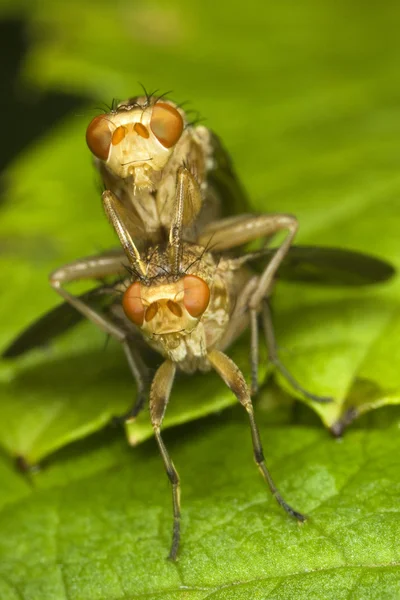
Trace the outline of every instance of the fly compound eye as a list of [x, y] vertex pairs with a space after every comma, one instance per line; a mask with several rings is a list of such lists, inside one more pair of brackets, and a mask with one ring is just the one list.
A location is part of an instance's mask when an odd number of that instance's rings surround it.
[[184, 294], [183, 302], [186, 309], [192, 317], [200, 317], [207, 307], [210, 299], [210, 289], [206, 282], [202, 279], [193, 275], [188, 275], [183, 278]]
[[139, 326], [142, 326], [144, 320], [145, 312], [145, 308], [142, 302], [141, 295], [140, 283], [136, 282], [128, 287], [123, 296], [122, 305], [126, 316], [135, 324]]
[[112, 134], [110, 130], [109, 123], [103, 116], [96, 116], [90, 123], [86, 132], [86, 141], [89, 148], [94, 155], [98, 158], [105, 161], [108, 159], [112, 138]]
[[166, 148], [171, 148], [177, 143], [183, 132], [183, 120], [179, 112], [171, 105], [164, 103], [156, 103], [153, 109], [150, 123], [150, 127], [153, 133], [160, 143]]

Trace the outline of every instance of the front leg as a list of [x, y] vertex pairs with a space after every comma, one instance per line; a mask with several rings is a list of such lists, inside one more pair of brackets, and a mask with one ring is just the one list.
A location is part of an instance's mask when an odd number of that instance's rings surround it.
[[[195, 178], [184, 165], [178, 169], [177, 173], [175, 191], [175, 197], [172, 215], [172, 219], [169, 236], [169, 249], [171, 265], [175, 273], [179, 272], [182, 255], [182, 237], [183, 227], [191, 225], [200, 211], [202, 203], [202, 198], [199, 186]], [[171, 220], [171, 214], [167, 217]]]
[[166, 360], [159, 368], [156, 373], [151, 387], [150, 396], [150, 411], [151, 419], [156, 439], [164, 464], [166, 472], [172, 487], [173, 513], [173, 531], [172, 542], [168, 558], [173, 561], [176, 560], [180, 539], [180, 521], [181, 517], [180, 504], [180, 483], [178, 473], [171, 459], [161, 436], [160, 429], [165, 413], [171, 391], [176, 370], [176, 366], [170, 360]]
[[277, 347], [273, 325], [271, 310], [268, 297], [263, 299], [262, 308], [262, 322], [269, 360], [292, 387], [294, 389], [310, 400], [321, 403], [330, 403], [333, 399], [330, 397], [315, 395], [304, 388], [293, 376], [287, 369], [280, 360], [277, 353]]
[[134, 407], [123, 418], [131, 418], [137, 415], [143, 407], [147, 391], [147, 369], [137, 351], [130, 346], [129, 333], [125, 329], [114, 322], [99, 310], [94, 309], [82, 297], [77, 297], [69, 293], [62, 285], [79, 280], [92, 278], [97, 279], [112, 275], [126, 275], [126, 257], [116, 252], [96, 256], [84, 258], [59, 268], [50, 275], [50, 284], [57, 293], [85, 317], [106, 333], [116, 339], [121, 343], [137, 386], [138, 394]]

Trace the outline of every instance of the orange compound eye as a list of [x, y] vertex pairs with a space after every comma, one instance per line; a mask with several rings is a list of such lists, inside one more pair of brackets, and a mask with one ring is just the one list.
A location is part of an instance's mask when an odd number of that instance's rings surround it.
[[112, 135], [112, 145], [118, 145], [125, 137], [126, 133], [126, 129], [124, 126], [120, 126], [115, 129], [115, 130]]
[[145, 312], [145, 308], [142, 302], [141, 296], [140, 283], [137, 282], [130, 285], [123, 295], [122, 305], [126, 316], [135, 324], [139, 326], [142, 326], [144, 320]]
[[86, 141], [89, 148], [96, 157], [104, 161], [108, 159], [109, 152], [111, 144], [112, 136], [107, 119], [102, 116], [97, 116], [92, 120], [87, 129], [86, 134]]
[[183, 302], [186, 309], [192, 317], [199, 317], [206, 309], [209, 303], [210, 297], [210, 289], [206, 282], [202, 279], [193, 275], [188, 275], [183, 278], [184, 290], [184, 297]]
[[183, 120], [179, 112], [171, 105], [164, 103], [158, 103], [154, 106], [150, 123], [151, 130], [160, 143], [166, 148], [171, 148], [177, 143], [182, 134], [184, 125]]

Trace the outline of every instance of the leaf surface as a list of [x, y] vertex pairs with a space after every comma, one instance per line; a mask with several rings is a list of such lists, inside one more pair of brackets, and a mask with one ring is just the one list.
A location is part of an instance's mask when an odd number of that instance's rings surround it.
[[301, 598], [366, 599], [373, 589], [388, 599], [397, 598], [400, 590], [399, 563], [399, 483], [398, 422], [385, 429], [353, 429], [340, 442], [332, 439], [322, 428], [281, 423], [271, 428], [271, 413], [257, 411], [270, 470], [286, 499], [309, 516], [302, 527], [285, 515], [267, 490], [252, 461], [250, 436], [244, 411], [239, 407], [216, 418], [202, 420], [164, 435], [182, 480], [183, 536], [180, 558], [176, 565], [166, 560], [172, 525], [169, 488], [155, 444], [152, 440], [130, 450], [123, 438], [109, 432], [76, 445], [76, 452], [62, 451], [40, 471], [28, 477], [15, 472], [6, 458], [0, 464], [3, 485], [0, 494], [0, 587], [2, 600], [25, 598], [84, 600], [115, 600], [143, 598], [193, 599]]

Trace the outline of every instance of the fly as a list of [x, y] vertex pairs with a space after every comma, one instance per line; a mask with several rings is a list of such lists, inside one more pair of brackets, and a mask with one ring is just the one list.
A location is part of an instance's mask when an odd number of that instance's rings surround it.
[[222, 213], [230, 214], [244, 210], [247, 205], [247, 200], [233, 170], [229, 157], [223, 148], [217, 136], [204, 126], [191, 123], [186, 112], [177, 104], [162, 96], [147, 93], [119, 103], [108, 113], [97, 116], [90, 122], [86, 132], [86, 139], [105, 187], [104, 195], [112, 196], [114, 203], [120, 202], [129, 231], [139, 245], [163, 241], [168, 234], [175, 205], [177, 177], [181, 179], [184, 196], [184, 220], [185, 236], [190, 238], [194, 224], [197, 232], [203, 225], [220, 217]]

